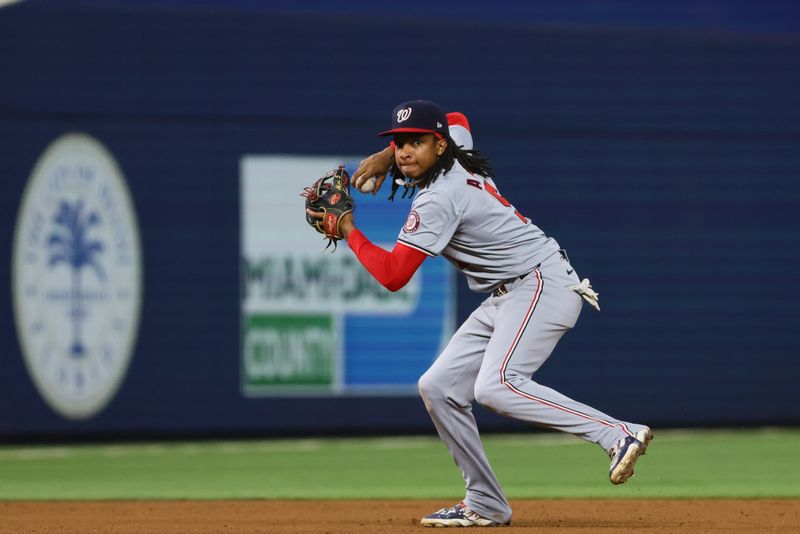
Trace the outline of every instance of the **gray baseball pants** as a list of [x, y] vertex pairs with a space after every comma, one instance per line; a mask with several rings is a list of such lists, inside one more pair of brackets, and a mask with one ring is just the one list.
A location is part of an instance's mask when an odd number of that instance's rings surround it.
[[503, 523], [511, 520], [511, 508], [486, 456], [471, 408], [474, 401], [499, 414], [573, 434], [607, 450], [622, 437], [635, 434], [645, 426], [620, 421], [535, 382], [530, 378], [548, 358], [562, 335], [576, 324], [583, 301], [570, 287], [581, 282], [565, 257], [556, 252], [526, 277], [506, 285], [508, 292], [499, 296], [491, 295], [475, 310], [454, 335], [442, 353], [419, 381], [420, 394], [440, 436], [463, 473], [466, 484], [466, 504], [481, 516]]

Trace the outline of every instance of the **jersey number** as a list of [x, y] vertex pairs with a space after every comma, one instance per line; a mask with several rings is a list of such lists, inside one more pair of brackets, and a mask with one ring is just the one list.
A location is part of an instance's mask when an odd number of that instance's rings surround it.
[[[483, 188], [479, 181], [474, 179], [467, 179], [467, 184], [480, 189], [484, 189], [504, 206], [513, 208], [508, 200], [501, 196], [496, 188], [492, 186], [492, 184], [488, 182], [483, 182]], [[527, 224], [527, 220], [518, 210], [514, 209], [515, 214], [523, 223]]]

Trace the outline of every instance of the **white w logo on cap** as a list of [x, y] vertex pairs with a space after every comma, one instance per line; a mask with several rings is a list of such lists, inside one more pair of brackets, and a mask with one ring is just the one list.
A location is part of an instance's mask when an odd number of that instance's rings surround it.
[[406, 120], [410, 117], [412, 110], [411, 106], [407, 108], [401, 109], [397, 114], [397, 123], [402, 122]]

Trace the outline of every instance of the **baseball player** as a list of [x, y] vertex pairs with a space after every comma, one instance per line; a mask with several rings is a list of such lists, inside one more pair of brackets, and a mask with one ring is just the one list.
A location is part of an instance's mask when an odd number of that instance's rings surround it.
[[[575, 325], [584, 300], [598, 309], [597, 296], [587, 279], [580, 281], [564, 250], [505, 199], [487, 178], [492, 174], [490, 162], [475, 151], [459, 148], [449, 133], [447, 116], [435, 103], [417, 100], [400, 104], [392, 112], [392, 128], [379, 135], [393, 136], [393, 172], [400, 172], [417, 191], [406, 222], [391, 253], [373, 244], [357, 229], [351, 212], [340, 222], [341, 234], [364, 267], [384, 286], [394, 292], [404, 286], [427, 257], [442, 255], [464, 273], [471, 289], [488, 295], [479, 307], [468, 317], [427, 372], [419, 380], [419, 392], [439, 434], [464, 476], [467, 496], [459, 503], [426, 516], [420, 521], [423, 526], [495, 526], [509, 524], [513, 512], [486, 456], [471, 409], [473, 400], [502, 415], [570, 433], [602, 447], [611, 459], [609, 475], [611, 483], [622, 484], [633, 475], [636, 461], [644, 452], [653, 435], [647, 426], [621, 421], [535, 382], [531, 377], [550, 355], [561, 336]], [[308, 211], [310, 216], [319, 217], [319, 212]]]

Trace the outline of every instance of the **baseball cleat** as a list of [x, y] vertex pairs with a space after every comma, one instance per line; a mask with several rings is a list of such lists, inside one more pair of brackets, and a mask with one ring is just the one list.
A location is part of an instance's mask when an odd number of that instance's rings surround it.
[[653, 433], [648, 427], [636, 433], [635, 437], [631, 436], [627, 436], [616, 443], [609, 452], [611, 460], [609, 475], [611, 483], [616, 485], [625, 483], [630, 478], [634, 475], [634, 467], [639, 456], [644, 455], [648, 445], [653, 437]]
[[463, 501], [449, 508], [444, 508], [432, 514], [425, 516], [421, 521], [421, 525], [425, 527], [490, 527], [505, 526], [510, 524], [510, 522], [502, 523], [483, 517], [472, 511]]

